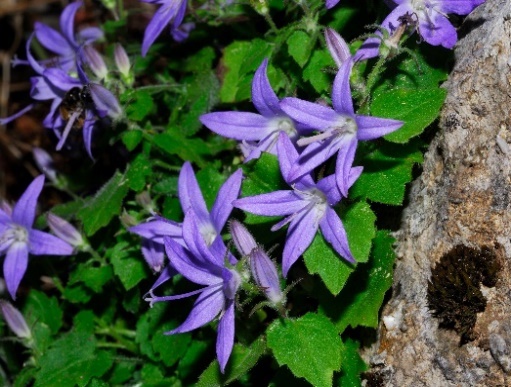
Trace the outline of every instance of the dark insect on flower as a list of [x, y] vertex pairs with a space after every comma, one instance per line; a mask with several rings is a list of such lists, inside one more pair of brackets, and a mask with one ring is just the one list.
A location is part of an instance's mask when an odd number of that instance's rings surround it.
[[68, 121], [75, 115], [73, 126], [73, 128], [79, 129], [83, 127], [86, 109], [91, 109], [95, 106], [91, 96], [89, 84], [82, 87], [73, 87], [66, 93], [59, 108], [61, 116], [64, 121]]
[[404, 26], [415, 26], [417, 25], [419, 21], [418, 17], [416, 13], [412, 13], [406, 12], [405, 14], [398, 17], [397, 20]]

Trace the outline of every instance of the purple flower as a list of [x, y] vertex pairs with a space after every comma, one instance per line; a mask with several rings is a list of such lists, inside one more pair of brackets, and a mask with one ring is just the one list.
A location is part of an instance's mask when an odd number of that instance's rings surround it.
[[75, 248], [81, 249], [85, 248], [87, 244], [84, 239], [80, 232], [72, 225], [64, 219], [57, 216], [53, 214], [49, 213], [47, 216], [47, 222], [50, 229], [57, 237], [66, 242]]
[[332, 93], [332, 101], [334, 109], [295, 98], [286, 98], [282, 100], [281, 107], [287, 114], [297, 121], [317, 129], [320, 133], [314, 136], [298, 140], [297, 144], [303, 146], [307, 145], [294, 166], [286, 177], [289, 181], [293, 181], [304, 175], [309, 173], [315, 168], [337, 153], [336, 172], [337, 185], [342, 195], [346, 197], [349, 186], [350, 174], [354, 159], [357, 146], [359, 140], [372, 140], [394, 131], [402, 126], [403, 122], [394, 120], [360, 115], [355, 115], [349, 81], [353, 61], [349, 60], [343, 63], [334, 81]]
[[[304, 174], [294, 181], [288, 178], [292, 166], [297, 162], [298, 154], [294, 146], [286, 136], [281, 133], [278, 144], [278, 154], [280, 167], [282, 175], [288, 184], [292, 186], [293, 190], [283, 190], [255, 196], [242, 198], [234, 201], [234, 206], [241, 209], [258, 215], [269, 216], [288, 216], [271, 228], [274, 232], [289, 223], [283, 254], [283, 272], [286, 277], [290, 268], [306, 250], [313, 240], [319, 227], [323, 236], [342, 257], [351, 263], [355, 262], [348, 245], [347, 236], [339, 216], [332, 207], [338, 203], [342, 197], [336, 185], [334, 174], [315, 182], [310, 174]], [[347, 188], [349, 188], [362, 172], [361, 166], [349, 169]]]
[[55, 236], [32, 228], [36, 211], [37, 199], [42, 189], [44, 182], [44, 175], [39, 175], [28, 187], [10, 213], [0, 209], [0, 255], [5, 254], [3, 269], [4, 276], [8, 291], [14, 300], [16, 297], [16, 292], [26, 270], [28, 262], [28, 254], [39, 255], [69, 255], [73, 253], [73, 247]]
[[45, 175], [48, 178], [55, 184], [58, 182], [57, 171], [55, 167], [54, 162], [50, 155], [42, 148], [34, 147], [32, 151], [34, 158], [35, 163], [38, 167]]
[[[220, 189], [210, 212], [207, 208], [203, 196], [190, 163], [186, 161], [181, 170], [178, 182], [178, 193], [183, 212], [193, 211], [198, 221], [200, 235], [208, 246], [214, 243], [223, 244], [220, 234], [226, 223], [233, 209], [232, 202], [239, 196], [242, 178], [242, 171], [238, 170], [226, 180]], [[169, 237], [181, 245], [186, 246], [182, 236], [182, 225], [164, 218], [156, 216], [152, 217], [149, 221], [130, 228], [129, 231], [137, 234], [153, 242], [155, 244], [145, 244], [142, 251], [147, 261], [155, 271], [163, 261], [163, 245], [165, 237]], [[157, 262], [153, 266], [152, 262]]]
[[103, 32], [98, 27], [90, 27], [82, 29], [75, 36], [74, 29], [74, 19], [77, 11], [84, 4], [80, 1], [71, 3], [65, 7], [60, 17], [60, 27], [62, 32], [59, 32], [52, 28], [42, 23], [37, 22], [35, 25], [35, 34], [40, 43], [47, 49], [58, 55], [58, 63], [53, 67], [58, 67], [66, 71], [73, 70], [76, 68], [76, 61], [80, 48], [89, 44], [103, 37]]
[[[424, 41], [434, 46], [442, 46], [449, 49], [453, 47], [457, 41], [457, 33], [454, 27], [448, 19], [447, 14], [467, 15], [476, 7], [486, 0], [389, 0], [390, 4], [395, 7], [382, 23], [382, 27], [391, 35], [404, 23], [413, 23]], [[366, 40], [355, 56], [355, 60], [363, 60], [375, 57], [378, 55], [380, 44], [383, 38], [375, 37]]]
[[142, 56], [146, 55], [150, 47], [166, 26], [171, 22], [171, 31], [174, 32], [179, 39], [184, 37], [181, 31], [177, 31], [184, 18], [187, 3], [186, 0], [141, 0], [147, 3], [151, 3], [160, 5], [160, 8], [156, 12], [146, 28], [143, 40], [142, 49]]
[[248, 112], [217, 112], [205, 114], [200, 117], [201, 122], [211, 130], [222, 136], [242, 141], [242, 149], [246, 157], [246, 161], [260, 157], [261, 151], [275, 153], [275, 145], [280, 132], [285, 132], [291, 139], [296, 140], [299, 134], [307, 133], [307, 126], [297, 124], [279, 107], [279, 99], [271, 87], [267, 74], [268, 59], [265, 59], [256, 72], [252, 84], [252, 102], [260, 114]]
[[229, 262], [237, 262], [232, 256], [226, 259], [229, 254], [223, 244], [207, 245], [201, 235], [199, 228], [199, 220], [192, 209], [186, 214], [183, 226], [183, 236], [189, 249], [177, 243], [173, 239], [166, 237], [165, 242], [166, 251], [172, 265], [179, 273], [189, 280], [205, 287], [189, 293], [172, 296], [157, 297], [152, 295], [145, 300], [151, 303], [176, 300], [199, 294], [187, 319], [178, 327], [166, 333], [168, 335], [192, 331], [210, 322], [219, 316], [218, 332], [216, 346], [216, 351], [221, 370], [223, 372], [232, 351], [234, 340], [234, 328], [235, 322], [234, 315], [235, 299], [236, 293], [241, 283], [241, 276], [234, 268], [230, 267]]

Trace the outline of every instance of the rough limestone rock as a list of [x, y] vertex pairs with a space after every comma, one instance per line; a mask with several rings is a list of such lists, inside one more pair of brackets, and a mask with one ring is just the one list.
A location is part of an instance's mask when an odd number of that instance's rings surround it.
[[448, 82], [444, 85], [448, 94], [440, 119], [440, 129], [425, 157], [423, 173], [412, 186], [409, 205], [405, 210], [401, 229], [397, 234], [397, 260], [392, 296], [382, 313], [377, 343], [364, 354], [372, 367], [366, 382], [368, 386], [511, 386], [511, 0], [487, 0], [465, 20], [455, 52], [456, 62]]

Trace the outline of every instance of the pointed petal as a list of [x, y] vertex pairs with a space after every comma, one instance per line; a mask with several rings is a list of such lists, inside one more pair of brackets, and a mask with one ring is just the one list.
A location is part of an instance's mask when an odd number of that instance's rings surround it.
[[[279, 139], [277, 145], [278, 157], [281, 173], [285, 181], [290, 185], [292, 185], [293, 181], [289, 176], [294, 166], [297, 164], [299, 156], [297, 151], [295, 147], [291, 142], [289, 138], [285, 133], [281, 132], [279, 135]], [[301, 189], [306, 187], [310, 187], [314, 186], [314, 182], [310, 174], [306, 174], [302, 176], [299, 182], [301, 186], [296, 188]]]
[[90, 110], [87, 110], [86, 113], [83, 129], [83, 135], [84, 145], [87, 152], [87, 153], [92, 160], [94, 160], [91, 149], [92, 143], [92, 134], [95, 127], [96, 121], [96, 120], [93, 114]]
[[280, 216], [295, 213], [304, 207], [304, 202], [291, 190], [282, 190], [273, 192], [235, 200], [233, 203], [234, 207], [244, 210], [257, 215], [272, 216]]
[[61, 33], [50, 27], [40, 22], [36, 22], [35, 25], [34, 32], [39, 42], [47, 49], [61, 56], [67, 56], [74, 53], [74, 49], [70, 46], [67, 40], [63, 37]]
[[353, 101], [351, 95], [350, 82], [349, 84], [351, 71], [353, 65], [353, 61], [349, 60], [343, 63], [338, 72], [335, 78], [332, 89], [332, 103], [335, 110], [338, 113], [350, 116], [354, 115]]
[[216, 345], [216, 350], [221, 372], [224, 373], [226, 365], [231, 354], [234, 342], [235, 323], [234, 308], [234, 301], [230, 300], [219, 322]]
[[335, 126], [339, 120], [339, 114], [334, 110], [328, 107], [306, 101], [296, 98], [288, 97], [290, 98], [284, 98], [280, 103], [281, 109], [290, 117], [296, 121], [311, 128], [322, 130]]
[[465, 15], [469, 14], [476, 7], [484, 2], [486, 0], [452, 0], [448, 1], [445, 1], [438, 3], [439, 9], [442, 13], [446, 14], [453, 13], [451, 14]]
[[257, 110], [265, 117], [271, 117], [283, 114], [279, 106], [279, 100], [277, 96], [270, 85], [267, 73], [268, 60], [266, 57], [255, 73], [252, 83], [252, 101]]
[[104, 35], [103, 31], [99, 28], [95, 27], [86, 27], [82, 29], [75, 35], [77, 36], [77, 40], [82, 44], [88, 44], [94, 42], [94, 41], [102, 39]]
[[183, 237], [186, 246], [190, 251], [194, 258], [203, 262], [206, 267], [217, 265], [222, 267], [223, 259], [212, 256], [208, 246], [213, 243], [217, 235], [213, 227], [210, 223], [203, 225], [201, 225], [193, 210], [189, 210], [186, 214], [182, 225]]
[[16, 292], [23, 277], [26, 271], [28, 263], [28, 249], [25, 243], [16, 242], [18, 243], [13, 243], [6, 253], [3, 268], [4, 279], [8, 290], [13, 300], [16, 300]]
[[340, 0], [326, 0], [326, 8], [329, 9], [333, 8], [334, 6], [338, 4]]
[[13, 209], [12, 218], [13, 222], [23, 226], [28, 229], [31, 229], [34, 221], [37, 203], [38, 198], [42, 190], [45, 179], [44, 175], [40, 175], [36, 178], [35, 178], [22, 195], [16, 204]]
[[76, 13], [82, 5], [82, 1], [77, 1], [71, 3], [65, 7], [60, 17], [60, 26], [63, 36], [66, 38], [70, 45], [77, 49], [78, 45], [74, 37], [74, 21]]
[[318, 223], [314, 209], [307, 211], [305, 211], [292, 221], [289, 227], [283, 252], [282, 268], [284, 277], [286, 277], [288, 272], [291, 267], [305, 251], [310, 245], [315, 236], [318, 229]]
[[[351, 55], [349, 47], [343, 38], [336, 31], [331, 28], [327, 27], [324, 32], [325, 40], [330, 54], [336, 63], [339, 69], [342, 65], [342, 64], [351, 58]], [[329, 1], [327, 0], [327, 5]]]
[[153, 17], [147, 26], [145, 31], [142, 45], [142, 49], [141, 54], [145, 57], [150, 47], [166, 26], [170, 23], [171, 20], [175, 15], [176, 10], [173, 6], [170, 10], [168, 6], [161, 6], [155, 13]]
[[53, 235], [48, 233], [37, 230], [31, 229], [29, 236], [29, 250], [31, 254], [36, 255], [69, 255], [73, 254], [73, 246]]
[[206, 221], [210, 221], [210, 217], [201, 191], [197, 181], [192, 167], [189, 162], [185, 162], [180, 172], [178, 183], [178, 194], [183, 212], [186, 213], [191, 207], [199, 219], [204, 222]]
[[339, 149], [336, 162], [336, 170], [335, 174], [338, 188], [341, 193], [344, 197], [348, 197], [348, 191], [350, 187], [350, 175], [352, 168], [358, 143], [358, 140], [354, 137], [348, 142], [344, 143], [342, 147]]
[[347, 135], [342, 137], [332, 137], [325, 140], [312, 143], [303, 150], [298, 161], [289, 173], [288, 178], [290, 181], [294, 181], [299, 178], [303, 178], [306, 174], [310, 174], [315, 168], [323, 163], [335, 154], [342, 147], [344, 143], [351, 138]]
[[221, 282], [221, 273], [218, 275], [212, 273], [212, 271], [219, 273], [218, 268], [212, 264], [208, 264], [193, 257], [188, 250], [169, 238], [165, 238], [165, 247], [167, 255], [168, 256], [173, 267], [181, 274], [192, 282], [203, 285], [212, 285]]
[[371, 140], [381, 137], [398, 129], [404, 124], [402, 121], [395, 120], [368, 116], [356, 115], [356, 122], [358, 127], [357, 134], [357, 139], [362, 141]]
[[214, 204], [211, 210], [210, 217], [217, 232], [220, 233], [232, 211], [233, 207], [232, 202], [237, 199], [240, 193], [243, 174], [241, 169], [239, 169], [228, 178], [227, 181], [223, 184], [218, 193]]
[[43, 75], [48, 83], [52, 86], [62, 91], [68, 91], [74, 87], [82, 87], [84, 84], [79, 80], [68, 75], [66, 72], [59, 68], [49, 68], [45, 70]]
[[160, 217], [158, 217], [144, 223], [139, 224], [128, 229], [128, 231], [136, 234], [140, 236], [154, 241], [163, 244], [163, 237], [167, 236], [175, 240], [177, 239], [182, 240], [182, 225], [167, 219]]
[[337, 213], [331, 208], [327, 208], [326, 215], [320, 222], [320, 226], [323, 237], [331, 244], [335, 251], [336, 251], [346, 260], [351, 263], [356, 263], [350, 250], [346, 233], [343, 225]]
[[247, 112], [215, 112], [202, 115], [199, 119], [207, 128], [224, 137], [240, 140], [253, 141], [258, 141], [265, 137], [272, 131], [269, 123], [269, 119], [258, 114]]
[[94, 102], [96, 109], [100, 112], [105, 112], [105, 114], [114, 119], [118, 117], [122, 114], [122, 110], [116, 97], [108, 90], [102, 86], [98, 84], [94, 83], [89, 83], [90, 92], [91, 96]]
[[1, 118], [0, 121], [0, 125], [5, 125], [9, 123], [22, 116], [29, 111], [35, 106], [35, 104], [31, 104], [27, 106], [11, 116], [5, 118]]
[[424, 40], [430, 44], [436, 46], [440, 45], [449, 49], [453, 48], [457, 41], [457, 34], [456, 30], [446, 17], [437, 12], [432, 12], [430, 20], [419, 20], [419, 31]]
[[186, 320], [178, 327], [164, 334], [172, 334], [188, 332], [198, 328], [214, 320], [221, 312], [224, 306], [225, 300], [223, 295], [221, 283], [216, 286], [212, 286], [205, 289], [196, 300], [192, 309]]
[[162, 271], [160, 274], [158, 278], [152, 286], [149, 292], [145, 294], [143, 298], [146, 298], [148, 294], [152, 294], [153, 291], [158, 287], [169, 280], [170, 279], [177, 274], [177, 272], [173, 267], [172, 265], [168, 264]]
[[323, 178], [323, 179], [319, 180], [317, 184], [317, 188], [321, 190], [325, 195], [327, 199], [329, 205], [332, 206], [336, 205], [340, 200], [341, 202], [342, 197], [341, 193], [338, 187], [335, 174], [334, 174]]

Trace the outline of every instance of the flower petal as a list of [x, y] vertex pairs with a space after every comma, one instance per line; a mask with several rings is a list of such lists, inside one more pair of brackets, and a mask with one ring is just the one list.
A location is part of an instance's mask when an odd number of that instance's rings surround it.
[[233, 207], [232, 202], [237, 199], [240, 193], [243, 174], [241, 169], [239, 169], [229, 177], [225, 183], [221, 187], [211, 210], [210, 217], [213, 224], [217, 232], [220, 233], [232, 211]]
[[76, 34], [77, 39], [80, 44], [88, 44], [100, 39], [102, 39], [104, 35], [103, 31], [99, 28], [95, 27], [86, 27], [82, 29]]
[[[277, 145], [279, 165], [280, 167], [281, 173], [285, 181], [290, 185], [292, 185], [293, 181], [289, 176], [293, 168], [296, 164], [299, 158], [298, 152], [287, 135], [281, 132], [279, 135], [279, 139]], [[308, 187], [314, 186], [314, 182], [310, 174], [304, 174], [301, 178], [296, 184], [296, 189], [302, 190]]]
[[350, 85], [350, 76], [353, 64], [353, 61], [349, 60], [343, 63], [338, 72], [334, 80], [332, 91], [332, 103], [334, 108], [337, 113], [350, 116], [354, 115], [353, 101], [352, 99]]
[[35, 178], [22, 195], [16, 204], [13, 209], [12, 218], [13, 222], [23, 226], [28, 229], [31, 229], [35, 218], [37, 201], [43, 187], [45, 179], [45, 175], [40, 175]]
[[283, 252], [282, 268], [284, 277], [286, 277], [288, 272], [291, 267], [312, 243], [318, 229], [318, 222], [314, 208], [308, 211], [304, 211], [290, 223]]
[[61, 14], [60, 19], [60, 27], [63, 35], [66, 39], [68, 41], [69, 45], [76, 49], [78, 48], [78, 44], [75, 39], [74, 34], [74, 21], [76, 13], [83, 4], [80, 0], [72, 3], [65, 7]]
[[221, 372], [224, 373], [226, 365], [231, 354], [234, 342], [235, 323], [234, 308], [234, 300], [229, 300], [224, 312], [219, 322], [216, 345], [216, 350]]
[[357, 136], [358, 140], [372, 140], [381, 137], [398, 129], [404, 124], [402, 121], [395, 120], [368, 116], [356, 115], [356, 122], [358, 127]]
[[29, 252], [34, 255], [69, 255], [73, 254], [74, 249], [71, 245], [57, 237], [51, 234], [37, 230], [31, 229], [29, 236]]
[[166, 236], [170, 237], [175, 240], [182, 240], [182, 225], [162, 217], [156, 217], [148, 221], [129, 228], [128, 231], [136, 234], [140, 236], [154, 241], [163, 244], [163, 237]]
[[220, 313], [224, 307], [225, 301], [222, 290], [221, 282], [216, 286], [212, 286], [205, 289], [196, 300], [192, 309], [186, 320], [178, 327], [165, 333], [167, 335], [188, 332], [198, 328], [214, 320]]
[[261, 115], [270, 118], [274, 116], [283, 115], [279, 105], [279, 100], [277, 96], [270, 85], [267, 73], [268, 60], [266, 57], [255, 73], [252, 83], [252, 102]]
[[34, 32], [39, 42], [47, 49], [61, 56], [67, 56], [74, 53], [74, 49], [69, 44], [67, 40], [63, 37], [61, 33], [50, 27], [40, 22], [36, 22], [35, 25]]
[[233, 206], [257, 215], [272, 216], [281, 216], [295, 213], [304, 207], [303, 201], [291, 190], [282, 190], [269, 193], [238, 199], [233, 202]]
[[98, 84], [94, 83], [89, 83], [90, 94], [96, 108], [99, 112], [105, 112], [105, 114], [114, 119], [118, 117], [122, 114], [122, 110], [116, 97], [108, 90], [104, 87]]
[[221, 273], [215, 265], [211, 264], [208, 265], [205, 261], [194, 258], [189, 251], [169, 238], [165, 238], [165, 249], [172, 265], [177, 271], [192, 282], [203, 285], [212, 285], [221, 282]]
[[351, 186], [350, 183], [350, 173], [352, 169], [353, 164], [358, 143], [356, 136], [348, 142], [344, 143], [342, 147], [340, 148], [337, 156], [335, 174], [338, 188], [341, 193], [344, 197], [348, 197], [348, 191]]
[[257, 141], [262, 139], [268, 135], [272, 130], [269, 124], [269, 119], [258, 114], [247, 112], [215, 112], [202, 115], [200, 120], [207, 128], [224, 137], [231, 138], [236, 140]]
[[342, 257], [350, 263], [356, 263], [350, 250], [346, 233], [343, 225], [337, 213], [331, 208], [327, 208], [326, 215], [320, 222], [320, 228], [323, 236]]
[[312, 128], [320, 130], [324, 130], [336, 125], [339, 120], [339, 114], [331, 108], [321, 105], [296, 98], [289, 97], [283, 99], [280, 103], [281, 109], [290, 117], [300, 123]]
[[173, 17], [174, 17], [177, 10], [175, 7], [170, 8], [170, 10], [168, 6], [161, 6], [155, 13], [146, 28], [144, 35], [141, 52], [143, 57], [145, 57], [150, 47], [163, 30], [170, 22]]
[[13, 300], [16, 300], [16, 292], [23, 277], [26, 271], [28, 263], [28, 249], [26, 243], [16, 242], [18, 243], [13, 243], [6, 253], [3, 268], [4, 279], [8, 290]]
[[149, 239], [143, 239], [141, 250], [145, 260], [151, 269], [152, 270], [157, 273], [160, 272], [164, 264], [164, 256], [165, 258], [164, 249], [164, 245], [153, 241]]
[[433, 12], [429, 19], [419, 21], [419, 31], [424, 40], [430, 44], [436, 46], [440, 45], [449, 49], [453, 48], [457, 41], [457, 34], [456, 30], [446, 17], [437, 12]]

